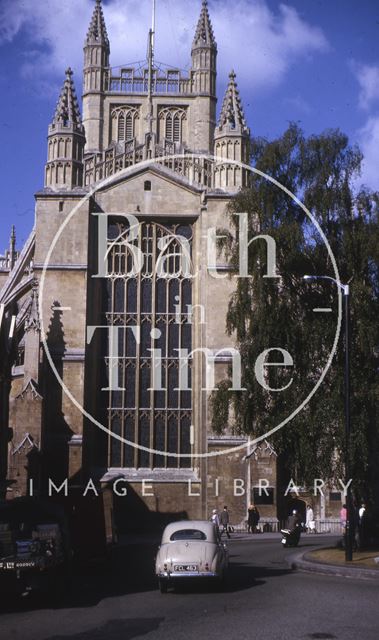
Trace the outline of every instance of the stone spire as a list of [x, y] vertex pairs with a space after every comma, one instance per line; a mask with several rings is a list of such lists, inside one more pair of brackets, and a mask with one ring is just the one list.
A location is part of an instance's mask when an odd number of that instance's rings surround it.
[[73, 73], [70, 67], [66, 71], [66, 76], [55, 111], [53, 119], [53, 124], [66, 126], [69, 123], [82, 127], [80, 112], [74, 84], [72, 78]]
[[196, 30], [192, 48], [208, 46], [217, 49], [217, 47], [209, 14], [208, 9], [208, 5], [207, 0], [203, 0], [202, 7], [199, 19]]
[[16, 226], [12, 225], [10, 240], [9, 249], [9, 260], [10, 264], [9, 264], [11, 271], [13, 268], [17, 258], [16, 245], [16, 238], [15, 227]]
[[215, 130], [214, 143], [214, 155], [216, 156], [215, 187], [232, 192], [247, 186], [249, 178], [248, 170], [242, 165], [249, 165], [250, 155], [250, 131], [246, 123], [242, 105], [237, 86], [235, 72], [231, 71], [228, 85], [223, 102], [218, 125]]
[[106, 28], [102, 7], [101, 0], [96, 0], [94, 11], [92, 17], [87, 34], [86, 40], [85, 44], [99, 44], [104, 45], [109, 48], [109, 41]]
[[216, 85], [217, 63], [217, 47], [209, 14], [207, 1], [203, 0], [202, 7], [194, 38], [191, 51], [192, 64], [191, 73], [193, 92], [204, 98], [203, 102], [210, 99], [209, 108], [209, 112], [203, 114], [204, 121], [209, 121], [209, 149], [212, 149], [214, 129], [216, 122]]
[[48, 129], [48, 158], [45, 170], [45, 186], [54, 190], [71, 189], [82, 186], [83, 174], [83, 154], [85, 141], [84, 128], [82, 123], [74, 85], [72, 78], [73, 72], [69, 67], [66, 71], [66, 76], [56, 108], [52, 122]]
[[247, 126], [239, 93], [237, 86], [235, 73], [233, 69], [229, 75], [229, 83], [224, 98], [217, 129], [220, 131], [224, 129], [228, 130], [234, 130], [250, 136], [249, 128]]
[[85, 153], [90, 154], [102, 151], [102, 135], [104, 124], [104, 104], [105, 92], [109, 89], [110, 63], [110, 46], [104, 18], [101, 0], [97, 0], [84, 44], [83, 87], [83, 122], [86, 134], [86, 142]]

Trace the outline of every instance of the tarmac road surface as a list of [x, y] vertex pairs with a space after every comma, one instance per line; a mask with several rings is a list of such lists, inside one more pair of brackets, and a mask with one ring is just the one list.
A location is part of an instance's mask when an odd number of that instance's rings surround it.
[[[287, 640], [309, 639], [368, 640], [379, 640], [379, 582], [325, 576], [291, 571], [284, 560], [292, 551], [281, 547], [279, 535], [236, 536], [229, 542], [230, 558], [230, 569], [224, 592], [220, 591], [208, 584], [192, 584], [164, 595], [159, 593], [153, 571], [156, 545], [148, 543], [125, 546], [116, 551], [107, 567], [96, 566], [78, 571], [72, 587], [58, 602], [44, 596], [36, 596], [5, 602], [1, 594], [0, 635], [1, 640], [131, 640], [135, 638], [150, 640]], [[320, 535], [302, 537], [301, 548], [327, 544], [333, 539]]]

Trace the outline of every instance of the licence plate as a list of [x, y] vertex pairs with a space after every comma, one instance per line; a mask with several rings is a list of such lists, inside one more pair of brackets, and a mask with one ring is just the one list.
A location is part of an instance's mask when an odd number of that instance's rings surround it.
[[191, 572], [198, 571], [198, 565], [194, 564], [176, 564], [178, 565], [174, 565], [174, 571], [181, 572]]
[[33, 561], [0, 561], [0, 570], [12, 570], [19, 569], [32, 568], [36, 566], [36, 563]]

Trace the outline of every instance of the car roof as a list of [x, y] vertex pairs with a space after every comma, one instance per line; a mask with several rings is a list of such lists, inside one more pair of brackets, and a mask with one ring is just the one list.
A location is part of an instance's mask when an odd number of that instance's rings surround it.
[[180, 530], [191, 529], [195, 529], [203, 532], [206, 536], [207, 540], [211, 541], [215, 541], [215, 527], [213, 523], [209, 521], [205, 520], [183, 520], [171, 523], [164, 528], [162, 539], [162, 543], [170, 542], [170, 538], [173, 533]]

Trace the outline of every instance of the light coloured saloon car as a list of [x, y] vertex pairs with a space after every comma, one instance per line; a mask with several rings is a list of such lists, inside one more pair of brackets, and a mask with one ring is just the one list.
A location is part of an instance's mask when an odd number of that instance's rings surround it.
[[211, 578], [216, 580], [221, 584], [228, 565], [228, 551], [226, 546], [221, 540], [219, 530], [212, 522], [198, 520], [180, 521], [167, 525], [164, 531], [156, 559], [156, 574], [158, 578], [161, 592], [166, 593], [169, 586], [175, 585], [180, 581], [201, 578]]

